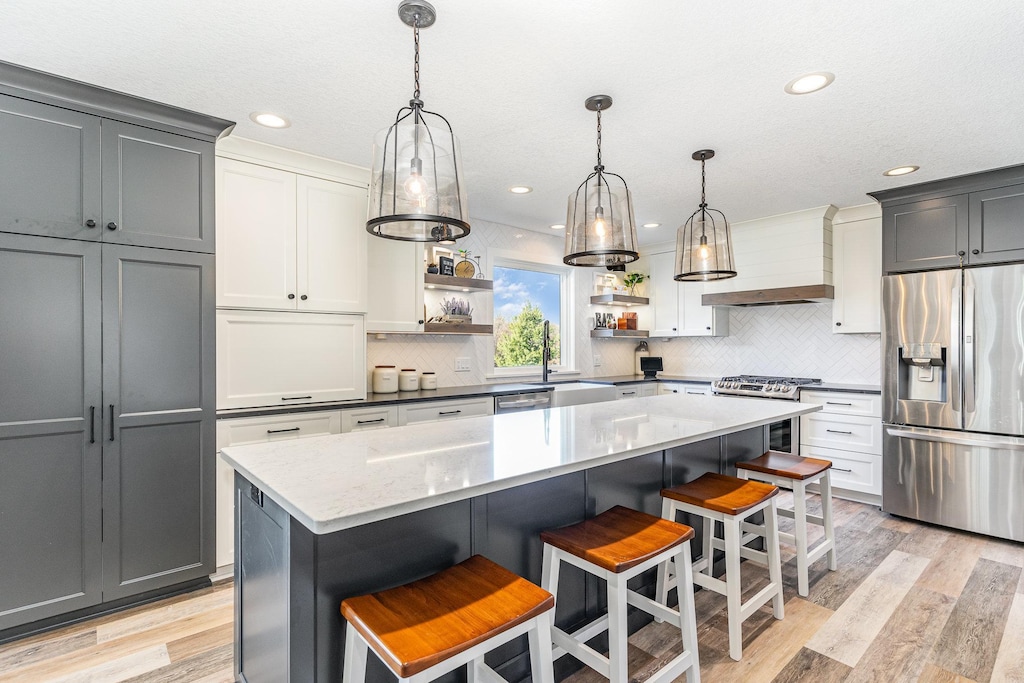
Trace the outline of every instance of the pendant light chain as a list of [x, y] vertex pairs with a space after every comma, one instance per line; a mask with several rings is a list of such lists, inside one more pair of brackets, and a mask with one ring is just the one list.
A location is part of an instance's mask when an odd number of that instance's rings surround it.
[[602, 137], [601, 114], [601, 110], [599, 106], [597, 109], [597, 170], [602, 170], [602, 154], [601, 149]]
[[420, 97], [420, 51], [419, 28], [414, 26], [414, 47], [415, 51], [414, 62], [414, 99], [419, 101]]

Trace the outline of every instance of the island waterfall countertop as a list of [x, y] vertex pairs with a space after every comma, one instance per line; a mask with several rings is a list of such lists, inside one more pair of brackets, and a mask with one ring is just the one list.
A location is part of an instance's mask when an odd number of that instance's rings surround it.
[[820, 410], [820, 406], [787, 401], [766, 401], [721, 397], [709, 402], [706, 397], [675, 394], [485, 417], [224, 448], [222, 458], [316, 535], [329, 533], [637, 456], [715, 437]]

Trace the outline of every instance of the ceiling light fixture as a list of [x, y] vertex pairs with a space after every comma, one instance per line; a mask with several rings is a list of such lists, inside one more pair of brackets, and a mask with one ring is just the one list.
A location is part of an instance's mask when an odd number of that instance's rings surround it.
[[919, 170], [919, 166], [913, 165], [907, 165], [905, 166], [899, 166], [888, 170], [882, 173], [885, 176], [900, 176], [915, 172], [915, 171]]
[[[714, 157], [714, 150], [700, 150], [693, 153], [692, 158], [701, 162], [701, 202], [698, 208], [678, 230], [676, 247], [674, 279], [678, 281], [708, 281], [726, 279], [736, 276], [729, 223], [720, 211], [708, 208], [706, 197], [705, 161]], [[719, 218], [715, 218], [713, 214], [718, 214]]]
[[[597, 163], [593, 170], [568, 199], [567, 226], [564, 263], [573, 266], [618, 266], [638, 260], [636, 229], [631, 194], [625, 181], [620, 175], [606, 172], [602, 162], [601, 147], [602, 138], [601, 113], [612, 106], [612, 97], [605, 95], [595, 95], [585, 100], [585, 108], [597, 113]], [[622, 187], [611, 187], [609, 178], [616, 178]]]
[[646, 223], [642, 225], [642, 227], [647, 228], [655, 228], [660, 227], [661, 224], [656, 222], [649, 222], [651, 223]]
[[377, 134], [374, 144], [366, 228], [372, 235], [402, 241], [451, 243], [469, 234], [467, 201], [459, 145], [448, 121], [441, 115], [424, 109], [424, 102], [420, 99], [419, 30], [433, 25], [436, 19], [435, 9], [426, 0], [402, 0], [397, 9], [400, 19], [414, 30], [414, 93], [408, 105], [399, 109], [392, 124]]
[[525, 194], [529, 193], [533, 191], [533, 187], [525, 186], [518, 185], [516, 186], [512, 186], [508, 188], [509, 192], [516, 194]]
[[814, 72], [792, 79], [784, 88], [787, 93], [796, 95], [807, 94], [823, 89], [832, 83], [835, 78], [834, 74], [827, 72]]
[[549, 226], [552, 229], [557, 230], [564, 229], [566, 226], [563, 224], [553, 224]]
[[268, 112], [254, 112], [250, 114], [250, 119], [256, 123], [265, 127], [279, 129], [289, 127], [291, 124], [289, 120], [278, 115]]

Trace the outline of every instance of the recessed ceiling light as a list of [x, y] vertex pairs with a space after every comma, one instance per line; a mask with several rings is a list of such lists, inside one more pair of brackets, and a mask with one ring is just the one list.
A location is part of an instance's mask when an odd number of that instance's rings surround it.
[[833, 83], [835, 76], [829, 72], [814, 72], [797, 77], [790, 81], [785, 87], [785, 91], [790, 94], [798, 95], [811, 93], [822, 89]]
[[915, 171], [919, 170], [919, 166], [913, 165], [908, 165], [906, 166], [899, 166], [888, 170], [882, 173], [886, 176], [900, 176], [915, 172]]
[[652, 222], [650, 223], [646, 223], [642, 225], [642, 227], [647, 228], [655, 228], [660, 227], [661, 224], [656, 222]]
[[520, 239], [524, 237], [524, 234], [522, 233], [517, 233], [513, 236], [517, 239]]
[[552, 229], [557, 230], [564, 229], [566, 226], [563, 224], [553, 224], [549, 226]]
[[509, 191], [515, 194], [524, 194], [532, 192], [533, 188], [528, 186], [516, 185], [508, 188]]
[[267, 112], [254, 112], [250, 114], [250, 119], [263, 126], [271, 128], [285, 128], [291, 126], [290, 121], [278, 115]]

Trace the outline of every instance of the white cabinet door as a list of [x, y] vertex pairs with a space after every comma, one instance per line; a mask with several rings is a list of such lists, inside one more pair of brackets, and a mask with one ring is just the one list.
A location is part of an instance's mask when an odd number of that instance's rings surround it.
[[882, 222], [881, 217], [833, 225], [835, 299], [833, 303], [833, 333], [880, 333], [881, 328]]
[[674, 259], [674, 252], [666, 252], [649, 255], [649, 261], [651, 281], [648, 290], [651, 306], [653, 321], [650, 332], [650, 337], [670, 337], [679, 336], [679, 290], [678, 283], [673, 279]]
[[728, 309], [722, 307], [706, 306], [702, 305], [702, 296], [705, 290], [705, 283], [697, 282], [676, 283], [679, 288], [679, 332], [680, 336], [726, 336], [728, 332]]
[[296, 258], [295, 175], [284, 171], [217, 157], [217, 202], [216, 256], [217, 306], [280, 309], [293, 309], [295, 305]]
[[297, 309], [304, 311], [360, 313], [366, 311], [366, 232], [365, 228], [367, 192], [365, 188], [338, 183], [299, 174], [296, 178], [297, 203], [296, 208], [297, 240]]
[[365, 335], [362, 316], [354, 315], [221, 310], [217, 314], [217, 403], [219, 409], [283, 405], [365, 398]]
[[423, 279], [423, 244], [376, 238], [367, 241], [368, 267], [367, 277], [368, 285], [368, 309], [366, 326], [367, 332], [420, 332], [424, 330]]

